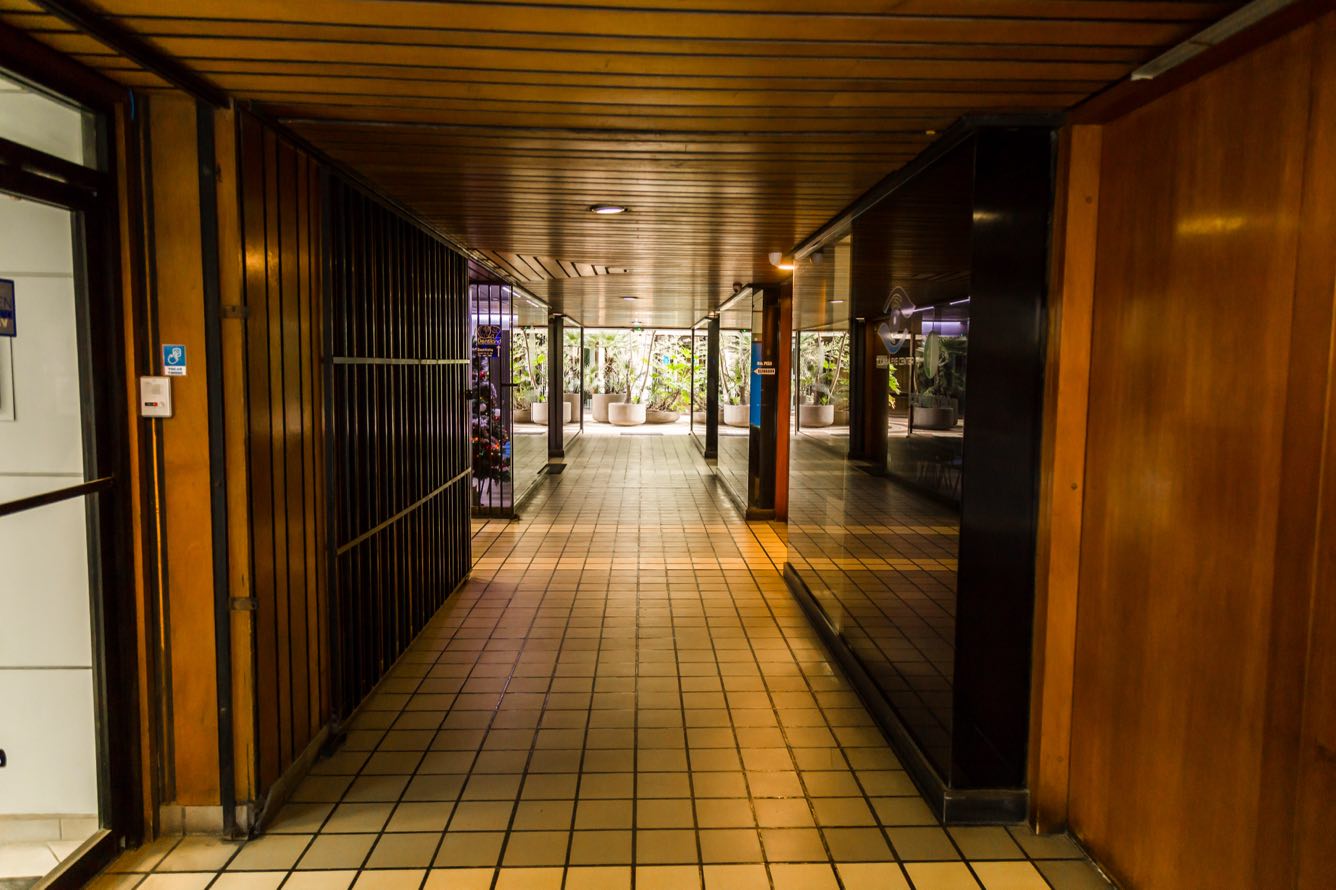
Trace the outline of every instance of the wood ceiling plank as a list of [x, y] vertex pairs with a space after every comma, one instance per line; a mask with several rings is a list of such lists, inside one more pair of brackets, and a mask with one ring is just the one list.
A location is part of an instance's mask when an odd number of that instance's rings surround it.
[[[1063, 19], [1056, 17], [1009, 18], [981, 16], [982, 4], [956, 5], [954, 14], [845, 15], [821, 13], [730, 13], [710, 11], [623, 9], [570, 5], [540, 9], [531, 6], [518, 15], [517, 7], [504, 4], [437, 2], [328, 0], [315, 4], [301, 0], [196, 0], [181, 9], [185, 16], [164, 16], [162, 0], [104, 0], [102, 7], [112, 16], [177, 17], [200, 21], [203, 33], [209, 19], [244, 19], [257, 22], [297, 22], [413, 28], [449, 27], [476, 32], [514, 32], [692, 39], [732, 38], [785, 40], [876, 41], [1152, 46], [1173, 43], [1189, 35], [1193, 21], [1174, 21]], [[973, 6], [974, 14], [960, 12]]]

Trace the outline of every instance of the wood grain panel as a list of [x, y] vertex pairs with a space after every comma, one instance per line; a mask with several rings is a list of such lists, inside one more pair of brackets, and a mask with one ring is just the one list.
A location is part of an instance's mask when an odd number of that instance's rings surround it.
[[157, 330], [159, 342], [184, 344], [192, 357], [189, 375], [173, 381], [174, 415], [161, 429], [164, 485], [162, 495], [165, 518], [163, 535], [165, 608], [161, 620], [167, 647], [164, 684], [170, 704], [166, 719], [169, 734], [166, 801], [182, 805], [217, 805], [219, 790], [218, 723], [211, 519], [207, 380], [204, 365], [205, 335], [195, 103], [182, 97], [164, 97], [154, 100], [149, 108], [151, 197], [150, 280], [158, 299]]
[[[1286, 885], [1253, 882], [1262, 846], [1278, 839], [1258, 822], [1266, 784], [1284, 777], [1264, 768], [1275, 688], [1303, 682], [1299, 676], [1273, 677], [1272, 642], [1307, 604], [1299, 590], [1277, 588], [1278, 536], [1295, 504], [1284, 499], [1295, 429], [1286, 419], [1295, 349], [1311, 348], [1290, 338], [1297, 313], [1295, 285], [1316, 38], [1311, 26], [1298, 30], [1106, 126], [1103, 139], [1072, 740], [1071, 824], [1103, 864], [1127, 886], [1157, 888]], [[1327, 348], [1329, 330], [1308, 340]]]
[[252, 575], [255, 600], [255, 737], [258, 756], [258, 792], [264, 793], [292, 766], [330, 718], [326, 680], [322, 667], [328, 660], [324, 613], [328, 607], [323, 566], [322, 516], [324, 511], [322, 401], [318, 383], [322, 324], [318, 269], [322, 261], [318, 169], [314, 160], [250, 116], [241, 114], [237, 123], [246, 334], [246, 357], [250, 447]]

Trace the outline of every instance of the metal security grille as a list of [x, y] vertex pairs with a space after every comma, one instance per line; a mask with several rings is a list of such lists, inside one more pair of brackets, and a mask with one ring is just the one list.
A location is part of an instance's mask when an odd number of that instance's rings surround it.
[[335, 719], [346, 717], [366, 696], [468, 572], [470, 566], [469, 497], [467, 265], [463, 257], [398, 214], [331, 174], [326, 180], [326, 246], [328, 291], [330, 480], [335, 543], [334, 564]]

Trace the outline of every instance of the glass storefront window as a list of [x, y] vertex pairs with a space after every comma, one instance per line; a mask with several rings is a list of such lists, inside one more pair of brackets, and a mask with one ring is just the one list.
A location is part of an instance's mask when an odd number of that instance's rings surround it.
[[0, 73], [0, 137], [75, 164], [92, 167], [97, 166], [99, 158], [96, 143], [96, 117], [89, 112], [10, 76]]

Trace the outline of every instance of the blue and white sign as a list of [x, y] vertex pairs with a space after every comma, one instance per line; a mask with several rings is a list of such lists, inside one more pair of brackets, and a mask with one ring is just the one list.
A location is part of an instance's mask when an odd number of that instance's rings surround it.
[[162, 349], [162, 362], [165, 376], [187, 376], [187, 355], [185, 346], [176, 344], [163, 344]]
[[0, 336], [9, 337], [16, 337], [16, 330], [15, 287], [14, 281], [6, 279], [0, 279]]

